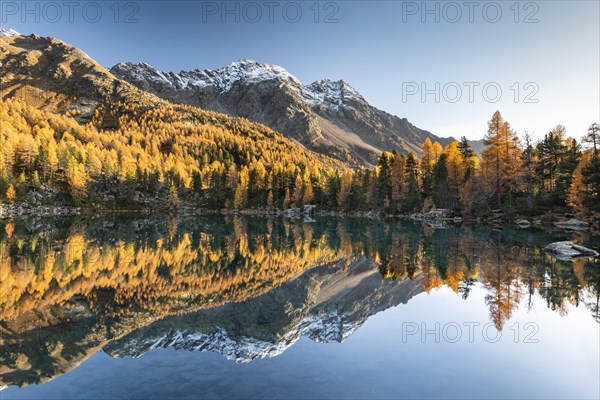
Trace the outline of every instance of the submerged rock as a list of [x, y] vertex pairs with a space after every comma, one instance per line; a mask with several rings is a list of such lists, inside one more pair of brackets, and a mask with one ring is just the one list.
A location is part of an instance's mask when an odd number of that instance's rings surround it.
[[560, 228], [564, 228], [576, 230], [587, 229], [589, 228], [589, 223], [572, 218], [572, 219], [565, 221], [558, 222], [554, 223], [554, 225]]
[[521, 219], [514, 222], [520, 227], [525, 228], [532, 226], [531, 225], [531, 224], [528, 220], [524, 219]]
[[555, 258], [563, 260], [569, 260], [577, 258], [590, 257], [596, 257], [600, 254], [596, 251], [573, 243], [568, 241], [563, 241], [559, 242], [552, 243], [545, 247], [543, 250], [555, 256]]
[[409, 215], [409, 219], [417, 221], [430, 220], [441, 220], [446, 218], [450, 213], [450, 209], [438, 209], [423, 213], [413, 213]]

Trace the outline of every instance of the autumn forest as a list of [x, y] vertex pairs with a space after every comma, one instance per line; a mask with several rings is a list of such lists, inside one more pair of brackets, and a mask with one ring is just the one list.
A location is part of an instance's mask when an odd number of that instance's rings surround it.
[[[177, 208], [183, 204], [215, 209], [219, 208], [238, 209], [246, 208], [283, 209], [311, 204], [330, 210], [372, 210], [394, 214], [445, 208], [455, 210], [459, 215], [476, 216], [497, 208], [508, 212], [532, 213], [550, 210], [598, 211], [600, 206], [600, 127], [594, 123], [580, 140], [570, 137], [560, 124], [536, 143], [528, 134], [519, 137], [497, 111], [489, 121], [482, 154], [476, 155], [464, 137], [444, 147], [428, 139], [423, 143], [421, 159], [410, 153], [384, 152], [374, 168], [351, 168], [337, 161], [300, 148], [279, 134], [261, 125], [185, 106], [166, 105], [145, 109], [121, 104], [99, 107], [92, 122], [81, 125], [70, 116], [53, 114], [38, 110], [17, 99], [0, 101], [0, 117], [2, 149], [0, 153], [0, 192], [7, 203], [25, 199], [30, 191], [45, 191], [85, 208]], [[114, 122], [111, 127], [106, 127], [107, 118]]]

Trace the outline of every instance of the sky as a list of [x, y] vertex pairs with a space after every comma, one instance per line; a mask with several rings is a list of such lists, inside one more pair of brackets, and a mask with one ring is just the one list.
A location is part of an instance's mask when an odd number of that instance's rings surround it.
[[360, 92], [372, 105], [408, 120], [417, 126], [441, 136], [482, 138], [487, 129], [487, 122], [497, 109], [520, 135], [528, 132], [538, 139], [558, 124], [564, 125], [569, 135], [580, 139], [592, 122], [600, 122], [600, 1], [321, 1], [105, 1], [0, 1], [0, 26], [22, 33], [56, 37], [78, 47], [106, 67], [125, 61], [144, 61], [161, 70], [215, 69], [245, 57], [282, 66], [306, 84], [321, 79], [345, 80]]

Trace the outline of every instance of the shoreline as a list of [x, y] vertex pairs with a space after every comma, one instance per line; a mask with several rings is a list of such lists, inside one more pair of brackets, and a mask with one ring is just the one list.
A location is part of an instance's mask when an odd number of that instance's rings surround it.
[[540, 229], [549, 228], [564, 230], [584, 230], [595, 231], [600, 230], [600, 213], [583, 216], [566, 213], [546, 213], [527, 217], [517, 214], [512, 215], [509, 219], [505, 218], [502, 213], [495, 212], [485, 216], [473, 217], [454, 216], [450, 210], [437, 210], [426, 213], [396, 214], [385, 214], [381, 212], [369, 211], [351, 211], [319, 210], [308, 212], [302, 212], [299, 208], [286, 210], [270, 209], [216, 209], [198, 208], [185, 205], [173, 210], [153, 208], [133, 209], [122, 208], [114, 209], [105, 208], [99, 209], [62, 205], [54, 206], [31, 205], [26, 203], [9, 204], [0, 203], [0, 221], [5, 220], [36, 218], [55, 218], [86, 217], [111, 214], [134, 215], [146, 216], [150, 214], [180, 216], [205, 215], [246, 216], [268, 218], [282, 217], [292, 220], [302, 220], [306, 222], [314, 222], [320, 217], [350, 218], [380, 220], [404, 220], [424, 223], [435, 228], [442, 228], [450, 225], [454, 226], [467, 225], [481, 225], [499, 229], [504, 227], [511, 226], [523, 229], [536, 228]]

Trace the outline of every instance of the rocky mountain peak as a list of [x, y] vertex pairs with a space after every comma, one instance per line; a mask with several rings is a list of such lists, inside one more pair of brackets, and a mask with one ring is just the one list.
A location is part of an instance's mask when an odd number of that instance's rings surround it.
[[[134, 63], [130, 62], [123, 62], [112, 67], [110, 71], [117, 76], [127, 76], [127, 80], [137, 86], [145, 90], [156, 89], [165, 86], [175, 88], [177, 80], [172, 78], [171, 74], [160, 71], [156, 69], [149, 64], [145, 62]], [[161, 90], [156, 91], [161, 92]]]
[[227, 91], [232, 83], [239, 80], [243, 80], [249, 83], [257, 83], [268, 80], [279, 79], [297, 86], [302, 86], [302, 83], [285, 69], [279, 66], [264, 64], [252, 59], [243, 59], [232, 63], [228, 66], [214, 71], [206, 70], [205, 73], [215, 72], [223, 78], [224, 85], [220, 88], [224, 91]]
[[323, 105], [336, 110], [343, 105], [354, 100], [365, 101], [358, 91], [345, 81], [343, 80], [334, 81], [327, 79], [323, 79], [312, 83], [312, 84], [305, 86], [302, 92], [304, 99], [310, 104], [314, 106]]
[[249, 84], [255, 84], [264, 81], [279, 80], [296, 87], [302, 87], [300, 81], [283, 68], [276, 65], [264, 64], [252, 59], [241, 59], [222, 68], [215, 70], [206, 69], [204, 70], [182, 71], [178, 73], [170, 72], [161, 72], [145, 62], [137, 63], [126, 62], [115, 65], [110, 71], [139, 86], [145, 86], [144, 82], [148, 83], [156, 92], [160, 93], [170, 90], [187, 90], [213, 88], [220, 93], [229, 92], [235, 83], [242, 82]]

